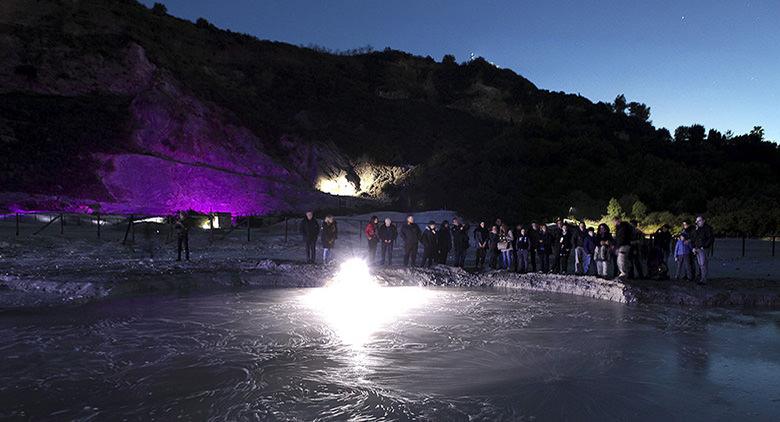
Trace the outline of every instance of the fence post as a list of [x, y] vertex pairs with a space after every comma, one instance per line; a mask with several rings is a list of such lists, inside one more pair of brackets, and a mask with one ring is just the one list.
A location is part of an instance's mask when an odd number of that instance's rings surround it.
[[213, 214], [209, 214], [209, 241], [210, 243], [213, 241], [214, 223], [214, 218]]
[[250, 217], [248, 216], [246, 217], [247, 221], [247, 242], [249, 243], [251, 240], [251, 224]]
[[284, 239], [285, 245], [288, 241], [288, 217], [285, 217], [285, 224]]
[[18, 213], [17, 212], [15, 218], [16, 236], [18, 237], [20, 233], [20, 214]]
[[64, 214], [60, 214], [60, 235], [63, 235], [64, 233]]
[[744, 257], [745, 257], [746, 240], [746, 236], [743, 232], [742, 239], [742, 245], [741, 256]]
[[101, 235], [101, 223], [100, 214], [98, 211], [97, 216], [97, 238], [100, 239]]
[[776, 236], [772, 236], [772, 243], [771, 247], [772, 253], [772, 257], [775, 257], [775, 250], [776, 240]]

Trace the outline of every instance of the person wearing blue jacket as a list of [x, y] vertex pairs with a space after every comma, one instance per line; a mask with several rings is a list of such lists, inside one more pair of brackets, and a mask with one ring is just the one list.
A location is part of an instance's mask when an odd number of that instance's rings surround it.
[[584, 253], [583, 272], [584, 275], [588, 275], [590, 267], [595, 251], [598, 242], [595, 237], [595, 231], [593, 227], [589, 227], [587, 230], [586, 235], [583, 242]]
[[677, 264], [677, 270], [675, 275], [675, 279], [678, 280], [684, 279], [691, 282], [694, 278], [694, 274], [693, 261], [691, 260], [692, 250], [688, 237], [690, 236], [684, 231], [678, 235], [674, 251], [675, 261]]

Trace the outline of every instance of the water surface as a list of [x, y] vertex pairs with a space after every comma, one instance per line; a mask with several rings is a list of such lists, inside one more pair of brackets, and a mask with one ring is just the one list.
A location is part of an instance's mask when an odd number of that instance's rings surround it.
[[0, 418], [119, 420], [123, 419], [306, 420], [398, 420], [421, 419], [450, 420], [775, 420], [780, 413], [780, 313], [771, 312], [631, 306], [564, 295], [514, 291], [387, 287], [367, 305], [348, 295], [335, 299], [324, 289], [259, 290], [184, 297], [137, 298], [37, 314], [0, 315]]

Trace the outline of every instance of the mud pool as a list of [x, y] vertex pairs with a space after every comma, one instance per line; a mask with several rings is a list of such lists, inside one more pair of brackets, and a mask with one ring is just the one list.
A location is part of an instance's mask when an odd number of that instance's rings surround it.
[[324, 289], [269, 289], [202, 295], [149, 297], [109, 301], [78, 308], [0, 315], [0, 418], [119, 420], [123, 419], [308, 420], [407, 420], [411, 419], [464, 420], [770, 420], [780, 414], [780, 312], [626, 305], [559, 294], [493, 289], [382, 287], [365, 301]]

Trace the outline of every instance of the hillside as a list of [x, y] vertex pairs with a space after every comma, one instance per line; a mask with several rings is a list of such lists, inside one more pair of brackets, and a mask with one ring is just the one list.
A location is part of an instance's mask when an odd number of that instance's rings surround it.
[[758, 210], [776, 210], [780, 193], [780, 154], [776, 144], [763, 140], [760, 133], [729, 137], [715, 133], [700, 137], [696, 126], [671, 134], [653, 127], [644, 114], [623, 111], [579, 96], [541, 90], [521, 76], [478, 59], [460, 65], [449, 59], [441, 62], [392, 50], [339, 55], [219, 30], [204, 20], [193, 23], [150, 10], [132, 0], [5, 1], [0, 6], [0, 207], [7, 209], [89, 209], [98, 206], [108, 211], [157, 213], [189, 208], [201, 211], [228, 211], [238, 214], [264, 214], [332, 206], [332, 199], [314, 189], [327, 181], [344, 191], [391, 202], [399, 209], [447, 207], [473, 216], [499, 214], [515, 219], [544, 218], [569, 212], [572, 206], [585, 216], [602, 213], [610, 197], [637, 197], [652, 210], [680, 213], [723, 210], [746, 202]]

